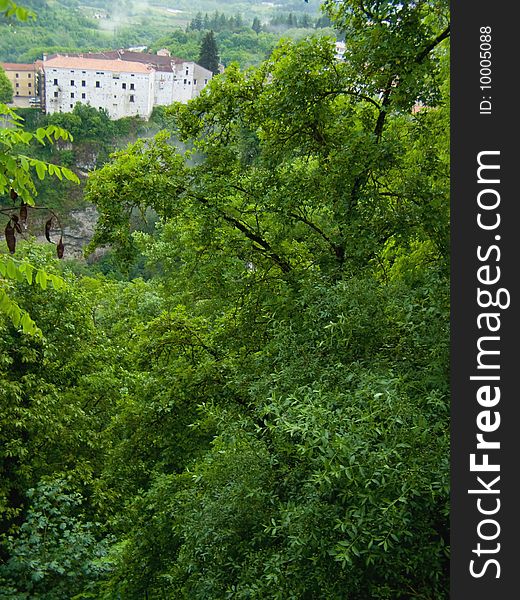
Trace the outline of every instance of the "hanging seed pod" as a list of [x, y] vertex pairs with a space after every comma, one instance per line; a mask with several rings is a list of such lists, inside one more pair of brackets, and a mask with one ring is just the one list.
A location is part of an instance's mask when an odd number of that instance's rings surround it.
[[16, 231], [21, 234], [22, 232], [22, 230], [19, 223], [19, 219], [18, 215], [14, 214], [12, 215], [11, 216], [11, 222], [13, 225]]
[[9, 221], [5, 229], [5, 237], [6, 241], [10, 254], [14, 254], [16, 247], [16, 241], [15, 230], [10, 221]]
[[56, 247], [57, 251], [57, 255], [59, 259], [62, 259], [64, 254], [64, 246], [63, 241], [61, 236], [60, 239]]
[[52, 227], [53, 217], [52, 217], [48, 219], [45, 224], [45, 236], [48, 242], [53, 243], [50, 237], [50, 232]]
[[10, 196], [13, 201], [15, 201], [18, 197], [18, 193], [12, 188], [10, 190]]
[[23, 202], [22, 202], [20, 207], [19, 216], [19, 221], [22, 228], [26, 230], [28, 226], [27, 220], [28, 216], [27, 204]]

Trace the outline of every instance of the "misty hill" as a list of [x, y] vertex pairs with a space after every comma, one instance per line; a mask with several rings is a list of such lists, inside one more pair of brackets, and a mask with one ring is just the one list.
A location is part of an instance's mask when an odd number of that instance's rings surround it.
[[[30, 62], [42, 57], [43, 52], [87, 51], [136, 46], [153, 46], [158, 40], [167, 39], [175, 32], [185, 31], [191, 21], [198, 13], [205, 14], [224, 13], [228, 15], [240, 15], [248, 28], [256, 16], [263, 24], [282, 14], [308, 15], [314, 19], [319, 17], [319, 0], [276, 0], [272, 2], [251, 0], [47, 0], [26, 0], [23, 4], [37, 12], [36, 22], [22, 23], [15, 21], [0, 22], [0, 60], [8, 62]], [[258, 60], [249, 57], [247, 62], [251, 64], [265, 58], [265, 52], [274, 45], [262, 42]], [[229, 53], [232, 60], [240, 60], [240, 55]], [[256, 44], [248, 41], [249, 49]], [[258, 52], [252, 47], [253, 56]], [[192, 43], [191, 55], [195, 47]]]

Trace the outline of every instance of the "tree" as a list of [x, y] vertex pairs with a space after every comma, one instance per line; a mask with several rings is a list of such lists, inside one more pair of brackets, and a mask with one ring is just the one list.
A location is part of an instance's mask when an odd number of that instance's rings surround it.
[[54, 113], [48, 117], [48, 123], [60, 126], [70, 132], [76, 142], [87, 141], [107, 142], [113, 139], [116, 132], [117, 125], [110, 118], [105, 109], [96, 109], [95, 107], [77, 102], [71, 113]]
[[244, 24], [242, 16], [240, 13], [236, 13], [234, 17], [234, 26], [237, 30], [238, 29], [244, 26]]
[[13, 98], [13, 87], [4, 70], [0, 66], [0, 103], [4, 103], [4, 104], [12, 102]]
[[211, 71], [215, 75], [219, 73], [219, 58], [218, 49], [213, 31], [211, 30], [206, 34], [202, 40], [200, 47], [199, 57], [197, 62], [201, 66]]
[[198, 30], [202, 30], [203, 26], [203, 20], [202, 13], [198, 12], [195, 17], [191, 22], [190, 25], [190, 29]]
[[[143, 493], [135, 492], [129, 526], [123, 535], [111, 592], [133, 599], [144, 595], [189, 598], [329, 598], [333, 599], [446, 598], [448, 594], [449, 426], [448, 366], [449, 222], [447, 11], [395, 1], [384, 4], [403, 18], [404, 29], [357, 12], [358, 2], [348, 3], [357, 20], [347, 39], [356, 61], [337, 63], [333, 39], [321, 38], [282, 43], [259, 69], [243, 72], [233, 65], [193, 102], [170, 109], [188, 153], [179, 153], [163, 135], [118, 153], [111, 164], [91, 176], [87, 194], [101, 212], [94, 244], [112, 244], [128, 255], [137, 246], [164, 269], [160, 285], [172, 308], [142, 331], [142, 355], [154, 357], [153, 371], [177, 380], [175, 396], [161, 391], [155, 377], [124, 426], [123, 440], [152, 436], [158, 453], [146, 455], [144, 473], [155, 472]], [[180, 400], [200, 411], [189, 435], [205, 431], [214, 436], [209, 447], [184, 441], [201, 449], [182, 472], [167, 445], [180, 421]], [[130, 214], [152, 209], [160, 218], [156, 235], [131, 231]], [[416, 113], [411, 110], [417, 99], [428, 97], [428, 107]]]
[[[64, 600], [104, 569], [99, 560], [104, 556], [100, 521], [104, 520], [104, 492], [99, 488], [95, 491], [103, 465], [104, 432], [112, 417], [112, 409], [118, 402], [120, 388], [130, 384], [126, 377], [118, 377], [126, 371], [125, 350], [121, 353], [111, 344], [112, 334], [118, 327], [112, 308], [119, 295], [124, 296], [126, 306], [138, 297], [146, 315], [147, 298], [138, 284], [127, 294], [122, 286], [84, 277], [80, 279], [49, 257], [44, 246], [27, 243], [21, 251], [23, 258], [50, 277], [65, 278], [68, 285], [44, 290], [25, 281], [16, 283], [11, 292], [20, 307], [30, 311], [42, 330], [42, 337], [22, 336], [6, 318], [0, 318], [0, 589], [14, 588], [12, 597], [26, 593]], [[107, 314], [106, 306], [113, 329], [101, 328]], [[135, 325], [135, 313], [130, 310], [126, 314]], [[46, 516], [45, 522], [40, 519], [43, 511]], [[93, 493], [98, 499], [92, 502]]]
[[252, 24], [252, 28], [254, 32], [258, 34], [262, 29], [261, 23], [258, 17], [254, 17]]

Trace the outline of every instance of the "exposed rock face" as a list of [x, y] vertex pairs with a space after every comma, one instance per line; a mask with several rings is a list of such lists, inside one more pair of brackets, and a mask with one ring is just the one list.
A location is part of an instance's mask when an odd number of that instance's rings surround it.
[[[63, 242], [65, 247], [64, 258], [68, 258], [83, 259], [83, 250], [93, 237], [95, 225], [98, 218], [98, 213], [96, 209], [93, 205], [89, 205], [82, 209], [76, 210], [69, 213], [69, 223], [64, 226], [64, 231]], [[89, 260], [94, 260], [105, 252], [101, 249], [97, 249]], [[51, 238], [57, 242], [59, 238], [59, 233], [55, 230], [51, 233]], [[43, 234], [37, 235], [37, 240], [42, 243], [48, 243]]]
[[98, 212], [94, 206], [90, 205], [81, 210], [75, 210], [70, 213], [71, 220], [74, 221], [69, 225], [64, 227], [65, 257], [73, 258], [82, 258], [84, 247], [89, 243], [93, 236], [95, 227], [98, 217]]

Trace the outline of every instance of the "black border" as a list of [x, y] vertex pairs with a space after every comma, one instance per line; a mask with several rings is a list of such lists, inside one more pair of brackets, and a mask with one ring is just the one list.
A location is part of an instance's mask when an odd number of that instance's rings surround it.
[[[520, 476], [516, 461], [520, 454], [520, 397], [516, 377], [520, 377], [520, 329], [518, 325], [518, 243], [520, 235], [515, 217], [520, 200], [520, 166], [517, 162], [520, 142], [516, 92], [520, 57], [520, 28], [518, 3], [501, 1], [459, 0], [451, 3], [452, 28], [451, 45], [451, 208], [452, 248], [451, 296], [452, 308], [452, 413], [451, 438], [452, 442], [451, 517], [451, 598], [455, 600], [520, 599], [520, 535]], [[476, 392], [482, 383], [469, 380], [470, 376], [484, 373], [477, 370], [477, 338], [485, 333], [477, 329], [477, 315], [484, 310], [477, 305], [477, 269], [484, 264], [477, 257], [477, 246], [485, 247], [494, 243], [500, 245], [500, 261], [496, 263], [497, 252], [493, 253], [488, 263], [501, 268], [501, 281], [496, 287], [508, 288], [511, 298], [510, 308], [499, 310], [501, 322], [499, 350], [501, 401], [494, 410], [500, 411], [501, 424], [497, 432], [486, 437], [501, 441], [501, 450], [489, 451], [490, 462], [500, 462], [500, 483], [493, 488], [500, 489], [500, 510], [494, 518], [500, 523], [500, 536], [493, 542], [487, 542], [489, 548], [500, 542], [500, 551], [488, 557], [500, 562], [500, 577], [496, 579], [497, 567], [490, 564], [481, 578], [470, 575], [469, 562], [478, 557], [473, 552], [478, 542], [477, 525], [485, 516], [479, 514], [476, 504], [478, 496], [467, 493], [476, 487], [477, 476], [486, 474], [470, 472], [470, 454], [476, 452], [477, 414], [484, 409], [476, 401]], [[483, 186], [477, 182], [477, 153], [489, 150], [500, 150], [500, 184], [494, 186], [500, 195], [500, 228], [492, 232], [480, 230], [477, 224], [477, 197]], [[480, 28], [487, 26], [492, 30], [492, 90], [480, 90]], [[480, 101], [489, 94], [492, 100], [491, 114], [481, 114]], [[481, 556], [478, 564], [482, 567], [485, 557]], [[483, 479], [493, 479], [489, 472]], [[500, 234], [500, 242], [493, 239]], [[482, 498], [498, 497], [490, 494]]]

